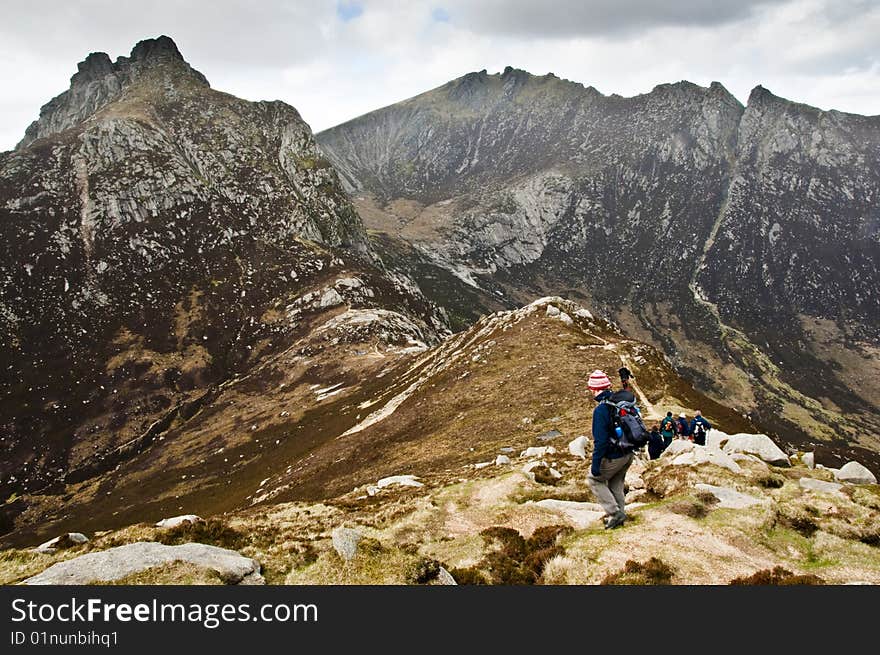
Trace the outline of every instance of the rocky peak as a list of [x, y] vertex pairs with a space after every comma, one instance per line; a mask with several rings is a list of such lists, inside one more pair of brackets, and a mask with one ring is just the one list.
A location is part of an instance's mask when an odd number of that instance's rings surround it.
[[129, 86], [157, 71], [166, 73], [172, 86], [181, 87], [188, 83], [200, 87], [209, 87], [207, 79], [184, 60], [173, 40], [165, 35], [154, 39], [142, 40], [135, 45], [129, 57], [119, 57], [114, 64], [105, 52], [92, 52], [77, 67], [77, 71], [71, 78], [70, 88], [53, 99], [41, 108], [40, 117], [29, 126], [23, 140], [16, 146], [19, 151], [35, 141], [74, 127], [114, 100], [118, 99]]
[[184, 61], [182, 56], [175, 43], [170, 37], [163, 35], [155, 39], [148, 39], [138, 42], [134, 47], [131, 53], [130, 59], [134, 62], [147, 62], [153, 60], [169, 59], [174, 60]]
[[85, 85], [95, 80], [99, 80], [105, 76], [115, 72], [114, 66], [108, 54], [103, 52], [93, 52], [88, 55], [84, 61], [77, 63], [78, 70], [71, 79], [71, 87]]

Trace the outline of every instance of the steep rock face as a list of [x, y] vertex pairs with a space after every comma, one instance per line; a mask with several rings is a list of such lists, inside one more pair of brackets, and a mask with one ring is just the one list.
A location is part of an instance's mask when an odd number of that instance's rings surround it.
[[865, 117], [832, 111], [826, 112], [780, 99], [759, 86], [752, 94], [742, 120], [734, 173], [716, 237], [707, 252], [707, 263], [697, 281], [725, 318], [747, 325], [758, 306], [767, 322], [796, 319], [797, 314], [856, 322], [875, 340], [880, 328], [880, 207], [880, 117]]
[[317, 135], [322, 148], [342, 175], [368, 225], [407, 242], [429, 260], [505, 302], [551, 292], [582, 298], [619, 320], [631, 334], [662, 347], [683, 374], [716, 397], [755, 416], [774, 434], [850, 440], [879, 451], [875, 378], [880, 369], [877, 190], [880, 176], [879, 119], [822, 111], [782, 100], [759, 87], [744, 108], [717, 82], [705, 89], [686, 82], [657, 86], [651, 93], [631, 98], [607, 95], [552, 76], [537, 77], [509, 68], [501, 75], [473, 73], [409, 100], [366, 115]]
[[216, 91], [183, 60], [170, 38], [140, 42], [129, 57], [112, 62], [102, 53], [91, 54], [73, 77], [70, 90], [48, 104], [15, 152], [0, 153], [0, 335], [3, 369], [0, 373], [0, 438], [4, 451], [0, 482], [5, 494], [49, 488], [94, 474], [98, 468], [119, 463], [119, 448], [133, 440], [146, 442], [209, 402], [213, 386], [249, 371], [260, 359], [293, 342], [305, 327], [285, 313], [285, 307], [332, 275], [358, 276], [371, 294], [339, 292], [332, 306], [379, 307], [405, 314], [420, 325], [421, 338], [431, 341], [442, 328], [442, 321], [411, 281], [385, 272], [368, 247], [364, 227], [296, 109], [280, 102], [247, 102]]

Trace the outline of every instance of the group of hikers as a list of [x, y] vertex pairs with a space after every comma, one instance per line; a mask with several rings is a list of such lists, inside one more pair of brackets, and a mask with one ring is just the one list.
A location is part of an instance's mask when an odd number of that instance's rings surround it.
[[707, 434], [712, 426], [698, 410], [692, 420], [688, 421], [685, 413], [680, 413], [677, 419], [670, 410], [661, 422], [652, 426], [650, 433], [645, 429], [630, 382], [634, 377], [628, 369], [624, 367], [618, 370], [622, 388], [613, 392], [611, 381], [603, 371], [595, 369], [589, 378], [588, 387], [597, 403], [592, 416], [593, 453], [587, 482], [606, 514], [604, 524], [606, 529], [617, 528], [625, 522], [625, 476], [637, 450], [647, 445], [649, 457], [656, 460], [675, 438], [689, 440], [699, 445], [705, 445]]
[[689, 423], [685, 413], [680, 413], [677, 419], [673, 418], [673, 414], [670, 410], [661, 422], [653, 425], [649, 434], [648, 451], [650, 459], [657, 459], [672, 442], [676, 438], [689, 440], [699, 445], [706, 445], [706, 437], [712, 426], [702, 415], [700, 410], [697, 410], [693, 419]]

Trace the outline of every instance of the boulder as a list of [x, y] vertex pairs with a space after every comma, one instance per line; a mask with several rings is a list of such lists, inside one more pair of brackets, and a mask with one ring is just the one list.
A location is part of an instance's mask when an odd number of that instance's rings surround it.
[[542, 446], [540, 447], [534, 446], [528, 448], [521, 452], [520, 458], [529, 457], [543, 457], [548, 454], [554, 454], [557, 452], [554, 446]]
[[476, 470], [479, 470], [488, 467], [492, 465], [492, 462], [481, 462], [473, 465]]
[[751, 454], [741, 453], [733, 453], [729, 455], [731, 459], [737, 462], [751, 462], [763, 465], [765, 467], [767, 466], [765, 462], [760, 458], [756, 456]]
[[352, 560], [356, 555], [357, 551], [357, 547], [363, 536], [358, 530], [342, 527], [338, 527], [331, 532], [332, 545], [341, 558], [347, 562]]
[[457, 586], [457, 583], [452, 575], [445, 568], [441, 566], [436, 579], [437, 579], [438, 584], [445, 585], [453, 585]]
[[851, 460], [838, 470], [834, 472], [835, 479], [841, 482], [856, 484], [877, 484], [877, 479], [873, 473], [860, 463]]
[[766, 504], [767, 500], [748, 495], [730, 488], [699, 483], [695, 486], [697, 490], [709, 492], [713, 494], [719, 501], [718, 507], [736, 509], [744, 509], [755, 505]]
[[726, 442], [723, 449], [727, 454], [738, 453], [754, 454], [769, 464], [781, 467], [790, 467], [791, 463], [787, 454], [780, 449], [766, 434], [746, 434], [742, 433], [733, 435]]
[[[597, 503], [581, 502], [552, 499], [545, 499], [538, 501], [529, 501], [525, 504], [532, 504], [559, 514], [566, 518], [571, 524], [580, 529], [587, 528], [601, 519], [606, 515], [602, 507]], [[626, 511], [640, 507], [644, 503], [627, 503]]]
[[547, 305], [546, 312], [546, 316], [551, 317], [556, 317], [560, 315], [560, 310], [556, 307], [552, 305]]
[[569, 325], [573, 325], [573, 320], [568, 314], [564, 312], [559, 312], [558, 319], [564, 324]]
[[689, 441], [680, 439], [675, 439], [662, 453], [661, 457], [674, 457], [680, 454], [692, 451], [694, 447], [693, 443]]
[[803, 465], [811, 469], [815, 469], [815, 455], [813, 451], [808, 453], [804, 453], [801, 457], [801, 461]]
[[562, 515], [573, 525], [578, 528], [582, 529], [586, 528], [600, 520], [606, 515], [601, 506], [595, 503], [580, 502], [551, 499], [544, 499], [534, 503], [538, 506]]
[[552, 429], [538, 436], [538, 441], [551, 441], [563, 435], [559, 430]]
[[730, 437], [728, 434], [715, 428], [709, 430], [706, 436], [706, 446], [711, 447], [722, 448], [724, 444]]
[[630, 490], [645, 489], [645, 483], [644, 481], [638, 472], [634, 471], [630, 468], [625, 475], [625, 482]]
[[676, 457], [673, 461], [673, 465], [697, 465], [707, 463], [716, 465], [729, 470], [737, 474], [742, 473], [742, 469], [731, 456], [717, 448], [698, 445], [694, 445], [691, 450]]
[[586, 446], [589, 440], [584, 436], [580, 436], [570, 442], [568, 446], [568, 449], [571, 454], [586, 460]]
[[203, 521], [202, 517], [192, 514], [182, 515], [163, 519], [155, 523], [155, 527], [164, 528], [173, 528], [186, 523], [197, 523]]
[[501, 454], [497, 456], [495, 462], [494, 462], [496, 466], [509, 465], [511, 462], [510, 458], [506, 455]]
[[803, 477], [799, 481], [799, 485], [802, 489], [824, 493], [842, 495], [842, 491], [843, 485], [816, 479]]
[[421, 487], [425, 485], [417, 480], [417, 476], [408, 474], [406, 475], [399, 475], [387, 477], [379, 480], [376, 484], [377, 487], [381, 489], [392, 485], [396, 485], [416, 487]]
[[529, 474], [535, 468], [543, 466], [549, 468], [548, 464], [544, 461], [540, 460], [535, 460], [537, 461], [532, 461], [525, 464], [522, 469], [523, 472]]
[[25, 580], [24, 585], [82, 585], [114, 581], [152, 568], [180, 561], [216, 571], [227, 584], [266, 584], [260, 573], [260, 564], [255, 560], [243, 556], [238, 552], [205, 544], [193, 543], [171, 546], [153, 542], [136, 542], [102, 551], [89, 553], [53, 565], [44, 571]]
[[33, 551], [44, 553], [51, 553], [57, 550], [69, 548], [73, 546], [88, 542], [88, 538], [83, 533], [74, 532], [72, 533], [66, 533], [58, 536], [37, 546]]
[[641, 488], [637, 489], [634, 489], [628, 492], [625, 497], [625, 502], [628, 504], [634, 503], [644, 497], [648, 494], [648, 490]]
[[550, 466], [546, 461], [540, 460], [525, 463], [522, 469], [523, 472], [531, 475], [534, 469], [540, 467], [545, 467], [548, 469], [551, 476], [556, 479], [561, 479], [562, 475], [559, 471]]
[[344, 301], [341, 295], [333, 288], [328, 288], [323, 293], [319, 301], [319, 307], [324, 308], [341, 305]]

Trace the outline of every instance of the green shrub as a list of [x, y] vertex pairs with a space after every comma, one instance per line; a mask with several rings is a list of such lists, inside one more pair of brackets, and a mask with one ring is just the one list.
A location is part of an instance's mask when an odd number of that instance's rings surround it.
[[483, 538], [486, 545], [489, 546], [497, 544], [504, 555], [515, 560], [521, 560], [526, 554], [526, 542], [519, 532], [511, 528], [500, 526], [495, 526], [484, 529], [480, 534]]
[[669, 511], [678, 514], [688, 516], [695, 519], [700, 519], [706, 517], [709, 511], [704, 503], [694, 500], [683, 500], [671, 503], [668, 507]]
[[546, 549], [555, 546], [559, 537], [572, 533], [574, 530], [571, 526], [563, 525], [551, 525], [540, 527], [536, 529], [526, 542], [526, 547], [529, 552]]
[[470, 567], [466, 568], [454, 568], [449, 572], [459, 585], [487, 585], [489, 582], [483, 573], [477, 567]]
[[203, 521], [182, 523], [174, 527], [162, 530], [156, 535], [156, 541], [168, 545], [174, 545], [191, 542], [210, 544], [234, 550], [240, 549], [245, 542], [245, 535], [215, 518], [210, 518]]
[[410, 563], [406, 568], [404, 572], [405, 581], [409, 584], [424, 584], [436, 578], [439, 573], [441, 565], [439, 561], [429, 558], [421, 558]]
[[820, 585], [825, 584], [824, 580], [812, 574], [804, 575], [796, 575], [780, 566], [774, 567], [776, 568], [760, 570], [750, 576], [738, 577], [729, 582], [730, 585]]
[[652, 556], [648, 561], [641, 563], [632, 560], [628, 560], [621, 571], [607, 575], [599, 584], [606, 585], [669, 585], [674, 575], [674, 569], [658, 558]]

